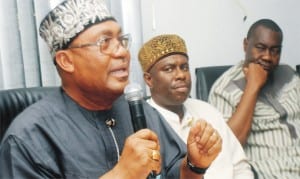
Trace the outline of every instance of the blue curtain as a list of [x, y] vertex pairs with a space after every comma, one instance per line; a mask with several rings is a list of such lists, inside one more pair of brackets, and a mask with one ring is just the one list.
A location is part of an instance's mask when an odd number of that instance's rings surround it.
[[[49, 0], [2, 0], [0, 3], [0, 89], [20, 88], [24, 87], [47, 86], [56, 86], [60, 85], [60, 79], [58, 75], [45, 42], [40, 37], [38, 33], [39, 23], [48, 11], [50, 7]], [[126, 2], [119, 0], [106, 0], [113, 14], [121, 24], [124, 32], [133, 34], [133, 42], [131, 48], [131, 54], [132, 58], [131, 65], [131, 72], [130, 79], [141, 84], [144, 84], [140, 66], [137, 60], [137, 52], [142, 42], [141, 37], [140, 2], [135, 0], [126, 0]]]

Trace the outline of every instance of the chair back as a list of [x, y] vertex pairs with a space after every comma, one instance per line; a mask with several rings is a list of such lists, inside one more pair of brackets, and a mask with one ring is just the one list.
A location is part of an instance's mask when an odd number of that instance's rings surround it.
[[225, 71], [229, 69], [232, 65], [225, 65], [223, 66], [215, 66], [203, 67], [199, 67], [195, 69], [196, 77], [196, 97], [201, 100], [205, 101], [209, 100], [208, 99], [209, 92], [216, 79], [218, 79]]
[[0, 142], [6, 130], [15, 117], [25, 109], [25, 108], [39, 100], [43, 97], [54, 91], [59, 88], [57, 87], [34, 87], [30, 88], [21, 88], [15, 89], [1, 90], [0, 93]]

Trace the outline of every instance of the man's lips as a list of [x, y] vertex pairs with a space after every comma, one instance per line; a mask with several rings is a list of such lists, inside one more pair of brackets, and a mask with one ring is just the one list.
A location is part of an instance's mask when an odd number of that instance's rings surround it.
[[172, 88], [175, 89], [177, 91], [184, 92], [188, 91], [189, 87], [188, 85], [184, 84], [179, 84], [181, 85], [176, 85]]
[[273, 67], [272, 63], [271, 63], [260, 59], [255, 62], [260, 65], [265, 69], [263, 70], [271, 71], [269, 70], [273, 69]]
[[128, 69], [127, 67], [117, 67], [119, 68], [115, 68], [110, 71], [110, 74], [114, 76], [122, 78], [127, 77], [128, 77], [129, 74]]

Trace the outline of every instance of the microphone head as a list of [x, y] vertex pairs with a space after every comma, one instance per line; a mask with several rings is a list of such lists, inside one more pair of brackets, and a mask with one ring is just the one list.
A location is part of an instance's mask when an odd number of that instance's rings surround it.
[[124, 90], [125, 98], [128, 101], [134, 101], [143, 99], [143, 91], [140, 85], [136, 83], [129, 83], [125, 88]]

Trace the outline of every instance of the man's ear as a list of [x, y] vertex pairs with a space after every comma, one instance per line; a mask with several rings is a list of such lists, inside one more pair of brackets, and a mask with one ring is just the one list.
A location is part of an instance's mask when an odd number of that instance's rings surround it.
[[243, 47], [245, 53], [248, 46], [248, 39], [246, 38], [244, 38], [243, 43]]
[[69, 57], [71, 57], [69, 53], [68, 52], [64, 50], [59, 50], [61, 51], [56, 52], [56, 60], [55, 58], [56, 62], [56, 63], [62, 70], [70, 73], [74, 71], [74, 64], [72, 58]]
[[153, 84], [152, 86], [152, 78], [150, 73], [146, 72], [144, 72], [144, 75], [143, 75], [145, 83], [147, 84], [149, 88], [152, 88]]

